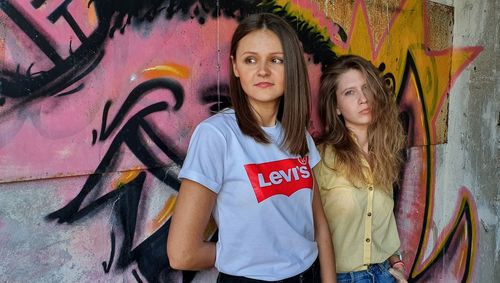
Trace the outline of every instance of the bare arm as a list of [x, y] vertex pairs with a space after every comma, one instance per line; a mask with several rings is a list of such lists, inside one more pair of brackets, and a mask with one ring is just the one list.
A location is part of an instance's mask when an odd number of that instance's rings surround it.
[[395, 255], [393, 255], [387, 260], [389, 260], [391, 267], [390, 269], [389, 267], [389, 271], [394, 277], [398, 283], [407, 283], [407, 280], [406, 276], [404, 263], [400, 260], [399, 256]]
[[210, 268], [214, 266], [215, 260], [215, 243], [205, 241], [203, 236], [211, 215], [212, 210], [215, 204], [216, 194], [200, 184], [190, 180], [184, 179], [181, 184], [173, 214], [168, 236], [167, 247], [167, 253], [171, 267], [175, 269], [184, 270], [197, 270]]
[[335, 260], [334, 251], [330, 231], [328, 225], [321, 202], [318, 187], [316, 180], [314, 180], [313, 210], [314, 224], [316, 240], [318, 244], [319, 252], [319, 256], [321, 271], [321, 282], [326, 283], [336, 282], [336, 275]]
[[395, 263], [400, 261], [400, 259], [398, 255], [393, 255], [389, 257], [388, 260], [391, 266]]

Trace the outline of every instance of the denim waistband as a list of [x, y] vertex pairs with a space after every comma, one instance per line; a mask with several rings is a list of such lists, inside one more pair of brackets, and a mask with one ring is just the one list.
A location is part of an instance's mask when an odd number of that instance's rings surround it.
[[390, 264], [388, 260], [385, 261], [381, 263], [372, 264], [368, 265], [367, 270], [356, 271], [350, 272], [341, 273], [337, 273], [337, 276], [348, 276], [350, 275], [351, 277], [356, 275], [357, 274], [362, 273], [368, 271], [375, 274], [385, 272], [390, 268]]

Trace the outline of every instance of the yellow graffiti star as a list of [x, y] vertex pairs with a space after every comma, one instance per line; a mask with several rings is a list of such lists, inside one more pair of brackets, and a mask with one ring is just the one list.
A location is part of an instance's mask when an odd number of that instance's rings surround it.
[[[386, 30], [376, 45], [370, 26], [366, 5], [363, 1], [357, 0], [354, 6], [351, 28], [348, 33], [348, 38], [347, 42], [334, 41], [335, 45], [334, 52], [339, 55], [346, 54], [356, 54], [370, 60], [375, 65], [385, 64], [385, 72], [391, 72], [394, 76], [396, 85], [395, 94], [402, 93], [407, 86], [403, 84], [410, 59], [414, 65], [414, 71], [419, 79], [419, 86], [415, 85], [422, 99], [425, 119], [430, 122], [429, 136], [423, 144], [436, 144], [444, 141], [445, 137], [439, 137], [435, 134], [439, 115], [448, 115], [441, 111], [446, 100], [450, 89], [455, 79], [461, 72], [479, 53], [483, 49], [479, 47], [457, 48], [453, 47], [437, 51], [430, 51], [426, 44], [426, 1], [402, 1], [401, 5], [394, 14]], [[445, 129], [439, 132], [446, 133]]]

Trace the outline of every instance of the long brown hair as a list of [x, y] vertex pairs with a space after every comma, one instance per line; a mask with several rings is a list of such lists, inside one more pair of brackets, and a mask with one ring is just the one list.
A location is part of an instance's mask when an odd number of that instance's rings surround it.
[[[278, 16], [270, 13], [251, 14], [242, 20], [232, 36], [230, 54], [235, 59], [239, 41], [248, 34], [256, 30], [266, 29], [276, 34], [280, 40], [284, 54], [285, 81], [284, 92], [279, 104], [277, 120], [281, 122], [284, 131], [284, 135], [281, 147], [291, 153], [303, 156], [308, 153], [306, 134], [310, 116], [310, 89], [307, 70], [303, 55], [303, 50], [295, 32], [287, 22]], [[238, 124], [243, 133], [254, 138], [258, 143], [269, 143], [269, 138], [259, 125], [238, 79], [235, 75], [232, 67], [230, 65], [230, 92], [231, 102], [236, 114]]]
[[405, 147], [406, 139], [402, 125], [399, 119], [399, 113], [394, 95], [390, 92], [380, 73], [373, 64], [361, 57], [354, 55], [346, 55], [338, 58], [336, 62], [326, 68], [321, 77], [319, 105], [319, 116], [324, 128], [322, 134], [317, 140], [324, 151], [330, 145], [335, 153], [336, 157], [333, 164], [329, 164], [328, 160], [324, 161], [336, 170], [343, 170], [343, 174], [353, 183], [367, 182], [367, 176], [363, 175], [362, 151], [349, 129], [347, 128], [341, 115], [336, 115], [337, 103], [336, 94], [340, 76], [349, 70], [359, 70], [366, 79], [368, 87], [367, 98], [372, 110], [372, 121], [368, 128], [368, 152], [375, 185], [380, 185], [387, 190], [398, 180], [399, 172], [403, 162], [401, 152]]

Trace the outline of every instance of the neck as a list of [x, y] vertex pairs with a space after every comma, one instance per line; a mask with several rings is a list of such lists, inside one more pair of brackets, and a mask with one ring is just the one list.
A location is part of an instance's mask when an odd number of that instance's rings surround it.
[[368, 154], [368, 129], [366, 128], [350, 128], [351, 132], [353, 132], [355, 136], [360, 147], [365, 154]]
[[278, 108], [278, 104], [276, 103], [277, 104], [273, 104], [255, 105], [251, 104], [251, 108], [253, 111], [256, 117], [257, 122], [259, 126], [266, 127], [270, 127], [275, 125], [277, 120]]

